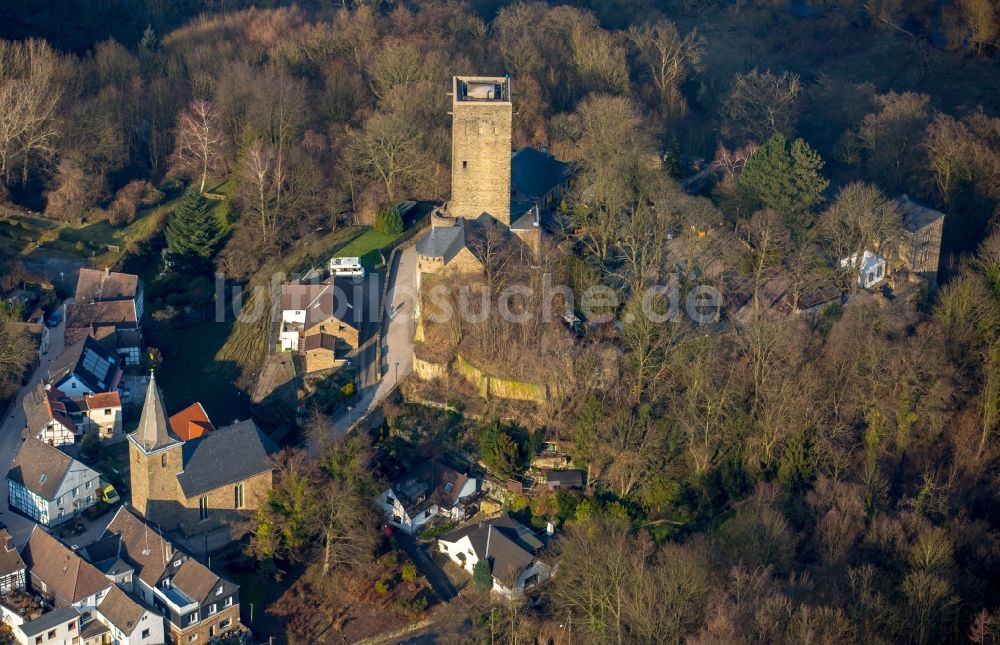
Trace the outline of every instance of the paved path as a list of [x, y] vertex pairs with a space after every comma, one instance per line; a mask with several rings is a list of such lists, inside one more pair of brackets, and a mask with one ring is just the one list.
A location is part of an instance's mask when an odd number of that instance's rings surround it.
[[17, 545], [23, 544], [27, 539], [35, 523], [28, 518], [8, 509], [8, 490], [6, 475], [21, 444], [21, 436], [26, 423], [22, 403], [24, 396], [33, 389], [46, 373], [52, 361], [61, 355], [64, 349], [65, 311], [59, 327], [49, 329], [50, 341], [48, 352], [41, 356], [39, 365], [34, 372], [28, 385], [21, 389], [12, 408], [0, 427], [0, 474], [2, 481], [0, 492], [3, 498], [0, 502], [0, 522], [6, 524]]
[[416, 249], [412, 246], [397, 254], [397, 258], [386, 279], [390, 281], [387, 297], [391, 304], [386, 313], [389, 320], [385, 342], [382, 365], [375, 365], [376, 348], [373, 344], [358, 354], [357, 359], [360, 370], [359, 377], [360, 385], [359, 398], [355, 400], [349, 413], [341, 416], [333, 422], [332, 429], [335, 434], [343, 434], [356, 422], [377, 407], [395, 388], [398, 382], [412, 371], [413, 342], [414, 332], [413, 310], [416, 282]]
[[458, 594], [457, 590], [441, 567], [428, 555], [420, 543], [416, 541], [414, 537], [397, 530], [394, 535], [398, 544], [413, 561], [416, 566], [427, 579], [435, 593], [443, 602], [448, 602]]

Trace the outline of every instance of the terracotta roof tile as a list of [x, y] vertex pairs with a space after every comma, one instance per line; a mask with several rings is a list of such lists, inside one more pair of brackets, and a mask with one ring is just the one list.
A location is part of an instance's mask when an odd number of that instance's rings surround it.
[[212, 431], [214, 427], [200, 402], [197, 402], [176, 413], [169, 418], [169, 424], [174, 433], [184, 441], [192, 440]]
[[76, 301], [83, 303], [104, 300], [132, 299], [136, 296], [139, 288], [139, 281], [136, 275], [103, 270], [82, 268], [79, 274], [75, 296]]
[[98, 570], [45, 531], [36, 525], [31, 534], [22, 554], [32, 575], [45, 583], [49, 590], [70, 603], [78, 602], [109, 587], [112, 583]]
[[95, 409], [121, 407], [121, 401], [118, 392], [104, 392], [82, 397], [85, 404], [88, 409]]

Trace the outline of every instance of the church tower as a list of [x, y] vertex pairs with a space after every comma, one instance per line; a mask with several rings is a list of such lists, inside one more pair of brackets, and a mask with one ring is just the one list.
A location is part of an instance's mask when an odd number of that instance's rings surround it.
[[509, 228], [511, 221], [511, 173], [512, 107], [509, 77], [454, 77], [452, 96], [453, 135], [451, 196], [448, 205], [448, 214], [452, 217], [476, 219], [485, 212]]
[[179, 493], [178, 475], [183, 469], [182, 442], [171, 434], [161, 396], [155, 381], [155, 376], [151, 375], [138, 428], [128, 436], [129, 446], [131, 498], [134, 509], [150, 521], [158, 522], [163, 530], [172, 530], [177, 521]]

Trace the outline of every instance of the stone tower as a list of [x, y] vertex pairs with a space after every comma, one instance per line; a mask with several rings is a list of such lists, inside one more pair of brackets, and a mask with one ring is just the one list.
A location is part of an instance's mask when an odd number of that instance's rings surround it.
[[159, 523], [163, 530], [172, 530], [176, 524], [179, 511], [180, 492], [177, 476], [183, 469], [182, 442], [171, 434], [161, 396], [155, 382], [155, 376], [151, 375], [138, 427], [134, 432], [128, 435], [129, 447], [131, 497], [134, 509], [149, 520]]
[[486, 213], [505, 225], [510, 227], [512, 102], [509, 77], [454, 77], [452, 96], [453, 134], [452, 157], [452, 186], [448, 210], [450, 216], [474, 219]]

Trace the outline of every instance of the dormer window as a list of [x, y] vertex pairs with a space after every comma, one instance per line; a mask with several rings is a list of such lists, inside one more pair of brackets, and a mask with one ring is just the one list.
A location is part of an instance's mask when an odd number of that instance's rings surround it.
[[222, 594], [224, 589], [221, 585], [217, 588], [216, 593], [217, 596]]
[[176, 560], [172, 563], [175, 568], [181, 566], [182, 562], [181, 560]]

